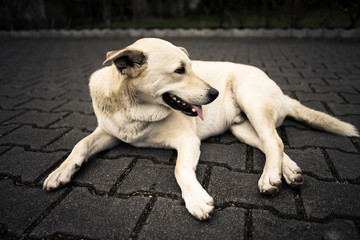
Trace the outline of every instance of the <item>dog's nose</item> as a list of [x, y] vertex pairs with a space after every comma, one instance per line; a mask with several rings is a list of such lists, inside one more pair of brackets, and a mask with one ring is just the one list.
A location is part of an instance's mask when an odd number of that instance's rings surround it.
[[207, 94], [209, 99], [212, 101], [213, 101], [218, 97], [219, 93], [216, 89], [212, 88], [208, 91], [208, 92]]

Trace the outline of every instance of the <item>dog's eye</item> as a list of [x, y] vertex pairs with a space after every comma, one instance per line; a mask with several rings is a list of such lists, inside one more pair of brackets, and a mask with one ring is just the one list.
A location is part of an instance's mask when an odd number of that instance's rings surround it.
[[175, 73], [180, 74], [184, 74], [185, 72], [185, 66], [184, 68], [183, 66], [175, 70]]

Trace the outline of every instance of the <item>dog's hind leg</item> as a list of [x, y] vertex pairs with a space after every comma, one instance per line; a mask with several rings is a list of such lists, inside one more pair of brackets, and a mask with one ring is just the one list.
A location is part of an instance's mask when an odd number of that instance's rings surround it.
[[77, 143], [71, 153], [67, 158], [57, 169], [52, 172], [44, 182], [43, 189], [50, 190], [55, 189], [70, 182], [72, 176], [88, 158], [92, 155], [96, 153], [110, 148], [114, 146], [118, 143], [117, 139], [107, 134], [101, 127], [97, 127], [94, 132]]
[[[235, 124], [230, 127], [230, 129], [234, 136], [238, 138], [241, 141], [253, 147], [255, 147], [265, 153], [262, 141], [257, 133], [254, 128], [248, 120], [247, 120], [239, 124]], [[290, 185], [294, 187], [303, 184], [303, 179], [301, 174], [301, 170], [294, 161], [291, 160], [286, 153], [283, 153], [282, 164], [282, 169], [281, 167], [282, 174], [286, 182]], [[260, 191], [261, 189], [260, 183], [261, 185], [263, 179], [260, 179], [259, 183]]]

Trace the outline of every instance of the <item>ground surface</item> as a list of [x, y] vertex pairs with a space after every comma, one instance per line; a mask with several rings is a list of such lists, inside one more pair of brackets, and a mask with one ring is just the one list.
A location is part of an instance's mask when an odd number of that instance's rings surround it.
[[[280, 193], [273, 197], [260, 196], [257, 185], [264, 162], [264, 155], [257, 150], [240, 143], [229, 132], [202, 142], [200, 162], [197, 173], [199, 180], [214, 198], [216, 209], [211, 220], [201, 222], [194, 219], [185, 209], [173, 173], [177, 153], [173, 150], [141, 149], [124, 144], [95, 156], [76, 174], [71, 184], [53, 192], [42, 191], [42, 184], [47, 175], [65, 159], [76, 142], [90, 133], [96, 126], [96, 119], [93, 113], [87, 85], [90, 74], [100, 67], [107, 51], [121, 48], [131, 43], [135, 39], [18, 39], [2, 38], [0, 44], [0, 239], [80, 238], [89, 239], [126, 239], [130, 238], [147, 239], [360, 239], [360, 139], [337, 136], [313, 130], [288, 119], [278, 131], [285, 144], [287, 153], [303, 169], [305, 182], [301, 189], [291, 189], [284, 182]], [[193, 59], [231, 61], [250, 64], [263, 68], [281, 87], [285, 93], [316, 109], [329, 113], [360, 127], [360, 42], [353, 40], [260, 39], [210, 38], [172, 38], [172, 43], [186, 47]]]

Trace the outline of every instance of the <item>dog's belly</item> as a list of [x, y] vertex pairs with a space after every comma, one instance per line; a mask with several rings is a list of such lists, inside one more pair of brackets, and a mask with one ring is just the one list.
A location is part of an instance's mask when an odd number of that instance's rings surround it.
[[227, 94], [229, 95], [224, 95], [220, 96], [217, 100], [209, 105], [203, 106], [204, 110], [204, 122], [198, 118], [196, 120], [197, 134], [201, 140], [213, 136], [218, 135], [226, 131], [233, 123], [236, 117], [240, 115], [240, 110], [237, 106], [236, 102], [233, 98], [231, 93]]

